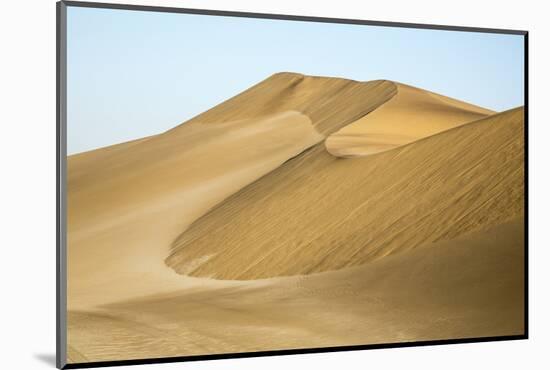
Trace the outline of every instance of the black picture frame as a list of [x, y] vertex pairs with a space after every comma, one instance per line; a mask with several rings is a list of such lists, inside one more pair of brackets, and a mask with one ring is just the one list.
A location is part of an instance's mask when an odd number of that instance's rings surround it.
[[[502, 29], [394, 22], [303, 16], [184, 8], [72, 1], [59, 1], [56, 5], [57, 22], [56, 105], [57, 142], [56, 169], [56, 302], [56, 366], [60, 369], [90, 368], [129, 365], [152, 364], [237, 358], [256, 357], [348, 351], [389, 348], [397, 348], [517, 340], [528, 340], [529, 308], [529, 297], [528, 280], [529, 276], [528, 251], [529, 230], [528, 189], [528, 166], [529, 96], [528, 31], [524, 30]], [[519, 35], [524, 37], [524, 159], [524, 210], [525, 214], [524, 221], [525, 230], [524, 239], [524, 333], [520, 335], [406, 342], [298, 349], [272, 350], [266, 351], [185, 356], [77, 363], [66, 363], [67, 341], [67, 312], [66, 231], [66, 205], [67, 107], [66, 103], [67, 97], [67, 7], [77, 7], [128, 10], [146, 12], [161, 12], [264, 19], [346, 24], [470, 32]]]

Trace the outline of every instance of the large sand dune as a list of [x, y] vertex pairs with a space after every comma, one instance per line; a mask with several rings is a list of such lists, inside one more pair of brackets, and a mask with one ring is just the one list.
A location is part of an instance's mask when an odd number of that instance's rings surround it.
[[[280, 72], [191, 120], [164, 133], [68, 157], [68, 338], [70, 362], [76, 362], [319, 346], [519, 334], [523, 331], [523, 108], [497, 113], [386, 80], [364, 82]], [[407, 140], [395, 140], [398, 131], [407, 135]]]
[[220, 105], [165, 133], [72, 156], [68, 160], [68, 307], [80, 307], [173, 288], [182, 284], [181, 279], [164, 265], [163, 261], [169, 253], [171, 243], [193, 221], [222, 200], [308, 148], [323, 141], [326, 135], [374, 109], [392, 97], [395, 92], [394, 84], [386, 81], [360, 82], [334, 78], [312, 77], [289, 73], [279, 73]]

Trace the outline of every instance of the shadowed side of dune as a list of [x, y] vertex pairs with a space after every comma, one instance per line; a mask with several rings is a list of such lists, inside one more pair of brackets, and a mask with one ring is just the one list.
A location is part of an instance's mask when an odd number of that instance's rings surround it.
[[282, 349], [466, 338], [524, 334], [524, 239], [523, 218], [518, 218], [483, 231], [452, 240], [425, 246], [360, 266], [332, 272], [260, 281], [248, 281], [241, 288], [228, 281], [206, 281], [202, 289], [187, 289], [108, 305], [97, 311], [69, 311], [69, 335], [72, 345], [92, 361]]
[[394, 150], [362, 158], [344, 159], [333, 157], [320, 145], [313, 147], [230, 197], [196, 221], [174, 241], [171, 253], [165, 262], [178, 273], [220, 279], [253, 279], [313, 273], [358, 265], [427, 243], [450, 239], [466, 233], [487, 228], [523, 214], [523, 152], [523, 108], [517, 108], [424, 139]]
[[447, 97], [400, 83], [395, 83], [398, 93], [388, 102], [370, 114], [359, 119], [342, 128], [329, 136], [325, 142], [327, 150], [335, 156], [352, 157], [368, 155], [392, 149], [457, 126], [486, 117], [495, 113], [489, 110]]

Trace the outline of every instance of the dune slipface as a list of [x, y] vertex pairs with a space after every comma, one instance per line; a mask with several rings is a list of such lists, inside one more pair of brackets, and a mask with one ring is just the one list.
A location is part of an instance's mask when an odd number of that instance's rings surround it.
[[365, 82], [280, 72], [223, 103], [166, 132], [68, 157], [68, 354], [70, 362], [100, 361], [295, 348], [522, 334], [523, 326], [524, 108], [498, 113], [398, 83], [384, 80]]

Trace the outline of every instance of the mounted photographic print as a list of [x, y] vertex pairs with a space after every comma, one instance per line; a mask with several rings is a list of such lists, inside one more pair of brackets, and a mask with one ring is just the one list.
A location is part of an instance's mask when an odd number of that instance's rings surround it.
[[527, 338], [526, 87], [527, 32], [323, 18], [76, 2], [58, 2], [58, 367], [67, 368], [378, 348]]

